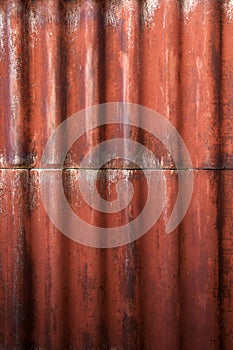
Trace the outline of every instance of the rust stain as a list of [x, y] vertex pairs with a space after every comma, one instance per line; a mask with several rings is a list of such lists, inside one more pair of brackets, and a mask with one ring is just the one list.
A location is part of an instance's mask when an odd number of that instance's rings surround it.
[[[233, 218], [233, 126], [233, 4], [232, 0], [217, 1], [197, 0], [126, 0], [76, 0], [72, 1], [52, 0], [8, 0], [0, 2], [0, 242], [0, 349], [7, 349], [194, 349], [233, 349], [233, 246], [232, 242]], [[167, 191], [167, 203], [158, 222], [145, 236], [126, 246], [109, 249], [97, 249], [83, 246], [68, 239], [50, 222], [42, 203], [39, 190], [39, 165], [45, 144], [52, 131], [64, 120], [83, 108], [101, 103], [118, 101], [137, 103], [156, 110], [170, 121], [180, 133], [188, 148], [193, 162], [195, 183], [192, 201], [187, 213], [179, 227], [170, 235], [164, 234], [167, 221], [175, 204], [178, 184], [173, 158], [156, 139], [146, 131], [132, 127], [125, 128], [114, 124], [92, 130], [81, 137], [71, 148], [64, 163], [63, 178], [64, 190], [71, 207], [83, 220], [100, 227], [115, 227], [132, 221], [143, 209], [147, 195], [147, 187], [143, 169], [155, 176], [158, 166], [144, 158], [144, 169], [121, 159], [111, 161], [98, 171], [97, 189], [103, 198], [110, 201], [116, 199], [116, 183], [123, 178], [134, 185], [134, 197], [129, 206], [119, 213], [103, 215], [89, 207], [81, 197], [78, 180], [81, 172], [85, 173], [88, 188], [95, 169], [79, 169], [80, 161], [87, 152], [100, 142], [122, 136], [138, 141], [155, 153], [166, 177]], [[59, 198], [54, 198], [55, 205], [59, 206]]]

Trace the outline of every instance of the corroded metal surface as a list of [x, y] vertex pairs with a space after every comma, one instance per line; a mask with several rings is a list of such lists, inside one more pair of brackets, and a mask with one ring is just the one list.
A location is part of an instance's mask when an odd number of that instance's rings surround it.
[[[233, 83], [233, 51], [232, 47], [233, 27], [233, 2], [229, 0], [142, 0], [73, 1], [51, 0], [8, 0], [0, 2], [0, 239], [0, 349], [157, 349], [233, 349], [233, 284], [232, 280], [233, 180]], [[117, 227], [133, 220], [143, 208], [147, 195], [147, 186], [143, 171], [126, 161], [113, 160], [99, 171], [97, 187], [102, 197], [109, 201], [115, 199], [118, 179], [125, 178], [134, 185], [134, 197], [129, 207], [116, 214], [101, 215], [82, 200], [79, 189], [79, 173], [84, 171], [87, 183], [95, 169], [79, 169], [81, 158], [96, 144], [114, 137], [128, 137], [145, 145], [158, 156], [167, 181], [167, 204], [159, 220], [146, 235], [129, 245], [110, 249], [99, 249], [83, 246], [65, 237], [49, 220], [42, 203], [39, 190], [40, 161], [45, 144], [51, 133], [61, 122], [83, 108], [101, 103], [117, 101], [137, 103], [153, 109], [170, 120], [180, 133], [189, 149], [194, 169], [194, 193], [188, 212], [179, 227], [169, 235], [165, 234], [165, 227], [175, 203], [177, 191], [177, 175], [172, 157], [156, 139], [146, 131], [133, 127], [123, 128], [110, 125], [96, 129], [84, 135], [71, 148], [64, 165], [63, 180], [65, 193], [74, 212], [89, 223], [103, 227]], [[149, 168], [150, 176], [155, 176], [156, 169]], [[59, 198], [54, 198], [55, 205], [59, 206]]]
[[[1, 71], [1, 106], [2, 128], [0, 136], [1, 167], [38, 167], [43, 147], [51, 132], [60, 122], [82, 108], [105, 102], [121, 101], [138, 103], [156, 110], [170, 120], [178, 129], [188, 146], [195, 168], [232, 168], [233, 162], [231, 92], [232, 94], [232, 51], [231, 47], [232, 27], [232, 16], [231, 1], [187, 1], [182, 2], [174, 1], [144, 1], [140, 4], [135, 0], [125, 1], [18, 1], [14, 0], [0, 3], [1, 47], [0, 67]], [[110, 136], [108, 128], [104, 131], [94, 131], [90, 138], [89, 145]], [[67, 166], [74, 167], [79, 165], [79, 157], [74, 146], [67, 158]], [[133, 137], [143, 140], [151, 148], [157, 149], [157, 143], [149, 137], [137, 134]], [[169, 168], [172, 164], [172, 158], [162, 149], [157, 152], [163, 158], [163, 165]]]
[[[232, 185], [233, 176], [231, 171], [195, 171], [195, 188], [191, 205], [183, 222], [177, 230], [168, 236], [164, 234], [165, 226], [175, 200], [173, 194], [176, 187], [177, 177], [175, 172], [165, 170], [169, 201], [166, 209], [154, 228], [139, 240], [127, 246], [106, 250], [86, 247], [71, 241], [55, 229], [48, 219], [43, 207], [38, 190], [38, 170], [1, 170], [1, 177], [1, 282], [1, 339], [2, 345], [22, 347], [30, 344], [47, 349], [61, 348], [99, 348], [104, 347], [131, 348], [133, 343], [136, 348], [174, 348], [195, 349], [203, 347], [219, 349], [219, 339], [230, 348], [232, 321], [229, 306], [232, 291], [228, 280], [231, 275], [231, 243], [228, 237], [231, 225], [232, 205], [224, 209], [223, 203], [226, 191], [232, 195]], [[137, 170], [101, 170], [99, 185], [104, 195], [114, 196], [114, 188], [120, 175], [133, 182], [135, 190], [135, 197], [129, 210], [113, 219], [107, 216], [103, 219], [83, 202], [79, 201], [78, 174], [80, 170], [64, 170], [64, 187], [73, 210], [82, 217], [95, 224], [108, 226], [123, 224], [125, 220], [132, 220], [137, 214], [147, 195], [141, 191], [144, 179], [143, 171]], [[216, 225], [218, 221], [218, 206], [227, 214], [221, 228]], [[218, 237], [220, 230], [224, 232], [220, 244]], [[218, 196], [218, 192], [221, 187], [224, 198]], [[95, 170], [85, 170], [88, 182], [89, 173]], [[219, 258], [219, 243], [222, 254]], [[103, 183], [108, 183], [107, 191]], [[219, 310], [219, 297], [222, 302]]]

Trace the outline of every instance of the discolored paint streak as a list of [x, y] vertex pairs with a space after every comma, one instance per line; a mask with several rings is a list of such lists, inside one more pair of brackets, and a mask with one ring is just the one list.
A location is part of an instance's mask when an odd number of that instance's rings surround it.
[[[200, 0], [126, 0], [71, 0], [43, 0], [37, 1], [7, 0], [0, 3], [0, 244], [0, 349], [7, 349], [194, 349], [233, 349], [233, 278], [232, 274], [233, 188], [233, 50], [232, 46], [233, 24], [233, 0], [216, 1]], [[175, 203], [178, 186], [178, 177], [172, 157], [158, 140], [142, 129], [114, 124], [97, 128], [85, 134], [70, 148], [64, 165], [63, 180], [65, 194], [74, 212], [85, 221], [96, 226], [110, 228], [128, 223], [135, 219], [144, 207], [148, 191], [144, 170], [154, 177], [159, 165], [163, 168], [167, 187], [167, 203], [158, 221], [147, 234], [129, 245], [108, 249], [99, 249], [87, 247], [70, 240], [57, 230], [46, 214], [40, 195], [39, 186], [40, 160], [46, 142], [52, 131], [64, 120], [83, 108], [101, 103], [117, 101], [137, 103], [155, 110], [169, 120], [181, 134], [190, 152], [194, 169], [194, 192], [188, 212], [180, 225], [169, 235], [164, 234], [165, 228]], [[142, 154], [144, 169], [138, 169], [135, 164], [116, 158], [103, 166], [101, 170], [79, 168], [82, 157], [98, 143], [117, 137], [127, 137], [141, 143], [153, 151], [158, 159], [156, 164]], [[110, 201], [117, 197], [116, 185], [121, 178], [134, 185], [134, 197], [127, 208], [116, 214], [102, 214], [89, 207], [80, 194], [79, 183], [80, 173], [85, 174], [88, 191], [93, 191], [91, 179], [98, 172], [97, 188], [103, 198]], [[53, 199], [55, 206], [60, 207], [59, 197]]]

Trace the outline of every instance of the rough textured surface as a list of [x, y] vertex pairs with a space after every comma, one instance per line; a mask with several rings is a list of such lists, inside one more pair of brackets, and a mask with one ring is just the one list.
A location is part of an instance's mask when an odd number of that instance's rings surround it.
[[230, 22], [231, 20], [232, 22], [233, 16], [233, 1], [231, 0], [226, 0], [228, 1], [224, 1], [224, 9], [227, 16]]
[[[232, 206], [225, 204], [226, 195], [231, 197], [233, 176], [232, 171], [195, 171], [195, 188], [190, 208], [179, 229], [168, 235], [164, 234], [164, 229], [174, 204], [177, 185], [177, 177], [175, 172], [167, 170], [165, 174], [167, 182], [168, 200], [167, 206], [155, 227], [139, 240], [127, 246], [113, 249], [104, 250], [85, 247], [69, 240], [55, 229], [48, 219], [43, 207], [38, 190], [38, 170], [2, 170], [0, 174], [1, 186], [1, 218], [0, 222], [1, 234], [1, 317], [0, 328], [2, 347], [7, 346], [22, 348], [28, 344], [39, 346], [46, 349], [83, 348], [100, 348], [104, 346], [122, 349], [127, 348], [153, 348], [196, 349], [204, 347], [212, 349], [220, 349], [219, 338], [230, 350], [231, 344], [232, 321], [230, 307], [232, 300], [232, 289], [229, 281], [231, 274], [231, 243], [228, 236], [232, 228]], [[133, 201], [127, 211], [113, 217], [109, 214], [102, 217], [83, 202], [78, 189], [78, 170], [64, 170], [64, 188], [73, 210], [85, 220], [100, 226], [116, 226], [133, 219], [142, 208], [146, 195], [142, 190], [144, 180], [143, 171], [121, 170], [101, 170], [99, 188], [105, 198], [114, 196], [114, 187], [121, 172], [127, 172], [133, 183], [135, 192]], [[219, 324], [219, 311], [221, 320]], [[219, 298], [221, 302], [219, 310]]]
[[[159, 349], [175, 350], [220, 349], [233, 350], [233, 244], [232, 240], [233, 218], [233, 97], [233, 5], [231, 0], [186, 0], [182, 1], [164, 0], [107, 0], [63, 0], [8, 0], [0, 2], [0, 243], [0, 349], [62, 349]], [[73, 145], [67, 157], [63, 173], [65, 193], [73, 210], [85, 220], [97, 226], [112, 227], [129, 222], [139, 214], [147, 197], [147, 188], [143, 171], [126, 161], [114, 160], [99, 172], [98, 189], [104, 199], [115, 199], [117, 178], [125, 177], [134, 184], [134, 199], [125, 211], [115, 214], [101, 215], [85, 204], [80, 195], [78, 181], [80, 171], [84, 171], [88, 182], [93, 170], [78, 169], [82, 157], [96, 144], [109, 138], [127, 136], [142, 143], [157, 155], [167, 180], [167, 204], [158, 222], [147, 234], [137, 241], [126, 246], [112, 249], [96, 249], [83, 246], [68, 239], [53, 226], [45, 212], [39, 193], [39, 165], [44, 146], [51, 133], [62, 121], [81, 109], [100, 103], [115, 101], [135, 102], [156, 110], [171, 121], [181, 134], [190, 152], [195, 172], [194, 193], [188, 212], [180, 225], [172, 234], [166, 235], [164, 231], [176, 198], [177, 188], [177, 176], [172, 157], [157, 140], [144, 131], [133, 128], [117, 129], [110, 125], [89, 132]], [[59, 198], [54, 198], [54, 202], [59, 207]], [[156, 170], [152, 167], [150, 171], [152, 177]]]
[[[38, 167], [45, 142], [53, 129], [63, 120], [82, 108], [103, 102], [122, 101], [139, 103], [154, 109], [170, 120], [178, 129], [188, 146], [195, 168], [233, 168], [232, 121], [232, 54], [231, 41], [233, 26], [231, 19], [232, 1], [186, 1], [179, 3], [175, 1], [144, 1], [139, 4], [138, 0], [116, 1], [19, 1], [14, 0], [1, 2], [0, 7], [0, 48], [1, 96], [0, 111], [2, 120], [0, 136], [0, 159], [2, 167]], [[134, 137], [163, 156], [163, 166], [169, 169], [172, 165], [172, 160], [156, 141], [145, 135], [135, 132]], [[78, 167], [80, 160], [79, 147], [74, 145], [67, 157], [67, 167]], [[83, 145], [84, 148], [111, 135], [111, 126], [105, 132], [96, 130], [89, 137], [89, 141]]]

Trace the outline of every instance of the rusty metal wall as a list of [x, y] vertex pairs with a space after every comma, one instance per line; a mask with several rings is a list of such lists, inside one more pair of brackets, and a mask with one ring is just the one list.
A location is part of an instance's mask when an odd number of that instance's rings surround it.
[[[141, 0], [81, 0], [2, 0], [0, 6], [0, 242], [0, 349], [188, 349], [233, 349], [233, 142], [233, 0]], [[46, 142], [51, 133], [62, 121], [83, 108], [101, 103], [114, 101], [133, 102], [154, 109], [170, 120], [182, 136], [190, 152], [194, 169], [194, 192], [188, 212], [177, 229], [169, 235], [165, 234], [165, 227], [175, 201], [178, 182], [173, 161], [167, 152], [146, 133], [130, 130], [132, 137], [151, 149], [160, 157], [167, 183], [167, 207], [154, 227], [139, 240], [122, 247], [107, 249], [90, 248], [70, 240], [57, 230], [48, 218], [42, 203], [39, 190], [40, 159]], [[78, 185], [78, 173], [84, 170], [87, 178], [93, 169], [79, 169], [80, 159], [94, 145], [115, 135], [111, 126], [90, 132], [72, 147], [66, 159], [63, 174], [64, 189], [74, 212], [93, 224], [119, 225], [136, 216], [146, 195], [145, 179], [142, 170], [114, 161], [100, 171], [100, 191], [103, 197], [112, 196], [118, 178], [126, 176], [134, 184], [135, 198], [128, 213], [101, 218], [81, 200]], [[53, 201], [59, 206], [59, 197]]]

